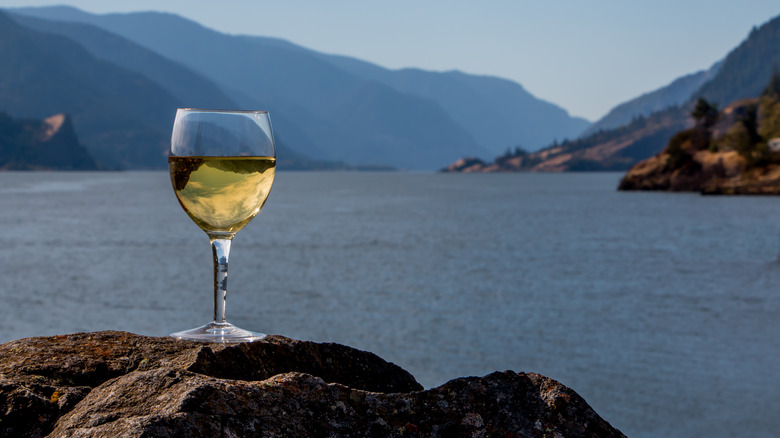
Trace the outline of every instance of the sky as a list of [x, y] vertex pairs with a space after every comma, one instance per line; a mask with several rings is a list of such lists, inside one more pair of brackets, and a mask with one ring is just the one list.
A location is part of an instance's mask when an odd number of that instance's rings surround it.
[[175, 13], [225, 33], [276, 37], [322, 52], [356, 57], [392, 69], [412, 67], [435, 71], [459, 70], [467, 73], [497, 76], [515, 81], [535, 96], [563, 107], [572, 114], [595, 122], [616, 105], [663, 86], [681, 76], [708, 68], [740, 43], [754, 26], [759, 26], [780, 14], [780, 0], [660, 0], [648, 1], [612, 0], [494, 0], [490, 1], [440, 0], [398, 0], [381, 2], [368, 0], [113, 0], [0, 0], [0, 7], [42, 6], [64, 3], [92, 13], [159, 11]]

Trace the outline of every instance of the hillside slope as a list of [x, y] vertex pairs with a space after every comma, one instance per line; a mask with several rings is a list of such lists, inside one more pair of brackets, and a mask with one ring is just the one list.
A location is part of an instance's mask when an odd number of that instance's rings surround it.
[[674, 107], [664, 111], [655, 113], [648, 117], [639, 117], [623, 127], [605, 131], [600, 131], [587, 137], [574, 140], [568, 140], [533, 153], [518, 149], [497, 157], [492, 163], [474, 159], [460, 159], [443, 170], [449, 172], [513, 172], [522, 171], [545, 172], [580, 171], [609, 171], [626, 170], [640, 160], [660, 151], [672, 135], [690, 124], [690, 120], [682, 115], [682, 109]]
[[160, 86], [142, 75], [128, 71], [111, 63], [97, 59], [81, 46], [70, 39], [34, 31], [19, 24], [0, 11], [0, 110], [24, 118], [43, 118], [61, 112], [70, 113], [76, 131], [92, 156], [106, 166], [126, 168], [148, 168], [161, 167], [167, 153], [170, 130], [174, 114], [169, 110], [183, 105], [180, 101]]
[[754, 27], [746, 39], [726, 56], [717, 74], [694, 94], [693, 99], [701, 97], [720, 106], [726, 105], [737, 100], [752, 97], [758, 97], [771, 77], [774, 69], [780, 68], [780, 15], [758, 27]]
[[[286, 121], [294, 120], [303, 132], [293, 145], [304, 153], [321, 158], [351, 160], [362, 162], [387, 160], [391, 154], [395, 166], [406, 168], [436, 168], [462, 155], [489, 156], [519, 143], [531, 148], [540, 147], [555, 138], [575, 136], [588, 125], [587, 121], [569, 116], [563, 109], [535, 98], [519, 85], [507, 80], [465, 74], [457, 72], [440, 73], [411, 70], [391, 71], [357, 59], [322, 54], [273, 38], [224, 35], [174, 15], [151, 13], [94, 15], [66, 7], [14, 9], [19, 13], [52, 19], [89, 23], [118, 34], [201, 73], [217, 83], [240, 105], [253, 105], [269, 109]], [[370, 109], [364, 117], [353, 108]], [[432, 118], [419, 119], [424, 114]]]
[[[474, 138], [432, 101], [399, 92], [379, 83], [358, 78], [302, 50], [290, 50], [276, 40], [222, 34], [175, 15], [159, 13], [144, 13], [93, 15], [69, 8], [15, 9], [20, 13], [52, 19], [72, 20], [91, 24], [117, 34], [198, 72], [216, 83], [239, 105], [255, 104], [286, 120], [294, 120], [311, 144], [292, 144], [301, 152], [319, 159], [341, 160], [354, 164], [382, 164], [411, 169], [431, 169], [465, 154], [488, 154]], [[283, 132], [282, 127], [277, 125], [277, 132]]]
[[370, 63], [347, 57], [332, 55], [321, 55], [323, 59], [357, 76], [382, 83], [400, 91], [435, 101], [457, 122], [464, 127], [494, 155], [518, 144], [529, 150], [535, 150], [549, 144], [554, 138], [575, 138], [589, 126], [590, 122], [584, 119], [571, 116], [561, 107], [537, 98], [515, 82], [495, 77], [466, 74], [458, 71], [434, 72], [411, 68], [396, 70], [389, 70]]
[[73, 127], [70, 117], [64, 114], [57, 114], [43, 120], [35, 119], [16, 120], [4, 113], [0, 112], [0, 170], [96, 170], [98, 167], [94, 160], [79, 142]]
[[[177, 107], [224, 108], [241, 108], [213, 82], [189, 69], [131, 41], [97, 27], [83, 23], [54, 21], [16, 14], [8, 14], [16, 22], [27, 28], [48, 36], [75, 42], [97, 59], [141, 75], [161, 87], [175, 98], [163, 101], [164, 106], [153, 114], [166, 114], [165, 118], [154, 120], [148, 119], [149, 133], [158, 142], [168, 143], [173, 116]], [[280, 169], [321, 169], [346, 168], [343, 163], [326, 162], [307, 157], [288, 147], [290, 143], [304, 143], [298, 126], [277, 115], [272, 122], [282, 127], [283, 135], [276, 135], [277, 151]], [[111, 145], [117, 144], [109, 136], [103, 152], [99, 154], [104, 161], [123, 168], [164, 168], [168, 164], [157, 156], [146, 156], [150, 161], [140, 161], [124, 162], [122, 158], [112, 156]], [[101, 130], [112, 131], [111, 125], [96, 125], [91, 132], [82, 133], [88, 141], [94, 136], [103, 136]], [[24, 110], [17, 107], [9, 107], [7, 111], [14, 112]], [[40, 99], [39, 95], [34, 94], [27, 97], [32, 100]], [[144, 114], [131, 116], [145, 118]], [[121, 93], [122, 89], [113, 91]]]
[[635, 118], [649, 116], [656, 112], [664, 110], [670, 107], [684, 105], [702, 85], [715, 76], [723, 62], [718, 62], [708, 69], [680, 77], [669, 84], [656, 90], [652, 91], [620, 104], [609, 111], [609, 113], [594, 123], [585, 130], [579, 138], [583, 138], [602, 130], [608, 130], [620, 127], [630, 123]]
[[95, 57], [126, 69], [143, 75], [161, 86], [180, 100], [181, 104], [190, 107], [229, 108], [237, 106], [216, 84], [187, 68], [117, 35], [94, 26], [78, 23], [46, 20], [18, 14], [10, 14], [11, 18], [24, 26], [40, 32], [62, 36], [75, 41]]
[[695, 127], [677, 133], [661, 153], [637, 164], [629, 170], [620, 183], [619, 190], [697, 191], [708, 194], [780, 194], [780, 73], [773, 79], [759, 98], [740, 99], [719, 112], [704, 99], [699, 99], [691, 115], [697, 120]]
[[[471, 159], [458, 161], [447, 167], [447, 171], [558, 171], [581, 170], [626, 170], [639, 161], [660, 153], [676, 133], [693, 125], [689, 114], [699, 97], [714, 103], [757, 97], [770, 79], [773, 71], [780, 63], [780, 16], [752, 31], [747, 39], [730, 52], [721, 63], [716, 64], [714, 76], [693, 93], [691, 99], [679, 106], [673, 106], [646, 116], [638, 116], [626, 125], [617, 128], [598, 131], [575, 140], [553, 145], [531, 154], [521, 150], [500, 156], [491, 163]], [[699, 81], [702, 77], [693, 77], [686, 80]], [[646, 96], [651, 101], [652, 93]]]

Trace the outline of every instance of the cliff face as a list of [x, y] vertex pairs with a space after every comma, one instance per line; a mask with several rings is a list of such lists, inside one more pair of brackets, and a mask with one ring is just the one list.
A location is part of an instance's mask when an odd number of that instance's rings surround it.
[[321, 344], [271, 336], [260, 342], [234, 345], [193, 343], [166, 338], [151, 338], [119, 332], [101, 332], [19, 340], [0, 345], [0, 436], [18, 437], [193, 436], [203, 437], [286, 436], [409, 436], [624, 437], [598, 416], [579, 395], [554, 380], [532, 373], [497, 372], [481, 378], [460, 378], [434, 389], [423, 390], [408, 372], [369, 353], [336, 344]]
[[15, 120], [0, 112], [0, 169], [9, 170], [93, 170], [97, 168], [96, 163], [87, 151], [79, 142], [75, 132], [71, 118], [65, 114], [58, 114], [42, 120]]

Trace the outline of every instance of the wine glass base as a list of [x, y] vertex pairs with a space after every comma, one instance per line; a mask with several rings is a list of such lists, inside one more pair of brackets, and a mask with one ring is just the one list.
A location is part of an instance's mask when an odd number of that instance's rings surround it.
[[239, 328], [227, 322], [218, 322], [214, 321], [200, 327], [184, 331], [173, 333], [169, 336], [179, 339], [199, 342], [222, 343], [234, 343], [258, 341], [263, 339], [268, 335], [253, 332]]

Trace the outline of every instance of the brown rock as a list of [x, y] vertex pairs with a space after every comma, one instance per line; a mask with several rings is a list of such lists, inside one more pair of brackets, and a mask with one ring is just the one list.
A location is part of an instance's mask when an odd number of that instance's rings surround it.
[[486, 166], [485, 162], [478, 158], [470, 157], [459, 159], [454, 163], [442, 170], [442, 172], [463, 172], [467, 173], [472, 172], [482, 172]]
[[772, 163], [760, 168], [746, 169], [745, 160], [734, 151], [718, 152], [698, 151], [693, 154], [691, 163], [679, 169], [670, 169], [667, 162], [669, 156], [666, 152], [652, 157], [637, 164], [628, 171], [619, 184], [618, 190], [649, 190], [691, 192], [699, 192], [703, 194], [737, 194], [760, 195], [780, 195], [780, 165]]
[[461, 378], [425, 392], [410, 374], [372, 354], [336, 344], [304, 342], [273, 335], [262, 342], [238, 345], [202, 344], [116, 332], [99, 332], [13, 341], [0, 346], [0, 436], [104, 437], [109, 436], [163, 437], [202, 436], [409, 436], [620, 437], [624, 436], [603, 420], [573, 391], [544, 376], [507, 371], [478, 378]]
[[691, 191], [706, 194], [737, 194], [780, 195], [780, 152], [774, 145], [772, 135], [776, 128], [772, 124], [778, 121], [775, 113], [778, 109], [776, 97], [764, 97], [738, 100], [722, 110], [713, 124], [699, 120], [694, 128], [679, 132], [661, 153], [638, 163], [629, 170], [619, 185], [619, 190], [646, 190]]
[[94, 170], [99, 168], [88, 151], [78, 140], [71, 117], [65, 114], [58, 114], [42, 120], [29, 119], [15, 120], [0, 111], [0, 130], [5, 131], [4, 140], [0, 146], [0, 170]]

